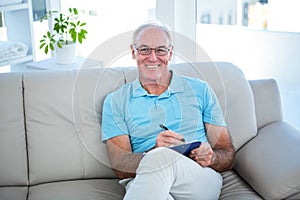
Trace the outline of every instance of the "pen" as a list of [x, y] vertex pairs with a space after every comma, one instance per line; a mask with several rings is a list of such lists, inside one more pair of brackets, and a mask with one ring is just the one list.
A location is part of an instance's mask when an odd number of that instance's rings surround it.
[[[169, 130], [165, 125], [161, 124], [159, 126], [165, 130]], [[180, 140], [183, 142], [185, 142], [185, 139], [183, 138]]]
[[169, 130], [167, 127], [162, 124], [158, 125], [165, 130]]

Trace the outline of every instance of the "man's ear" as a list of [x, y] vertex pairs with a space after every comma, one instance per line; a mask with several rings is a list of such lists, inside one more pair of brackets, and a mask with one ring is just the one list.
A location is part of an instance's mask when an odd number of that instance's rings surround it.
[[132, 59], [136, 59], [135, 50], [132, 44], [130, 46], [131, 49]]
[[169, 62], [172, 58], [173, 52], [174, 47], [172, 46], [170, 50], [169, 57]]

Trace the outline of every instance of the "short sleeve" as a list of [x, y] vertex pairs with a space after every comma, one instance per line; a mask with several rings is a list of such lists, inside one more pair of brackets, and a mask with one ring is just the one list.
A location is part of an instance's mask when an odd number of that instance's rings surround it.
[[203, 96], [204, 98], [203, 117], [203, 121], [207, 123], [219, 126], [226, 126], [222, 110], [216, 95], [215, 94], [212, 88], [206, 83], [206, 87], [205, 87]]
[[105, 142], [109, 139], [114, 137], [117, 136], [127, 134], [128, 136], [128, 131], [125, 122], [121, 109], [118, 105], [118, 104], [115, 99], [119, 99], [117, 98], [113, 98], [113, 94], [109, 94], [105, 99], [104, 101], [102, 115], [102, 141]]

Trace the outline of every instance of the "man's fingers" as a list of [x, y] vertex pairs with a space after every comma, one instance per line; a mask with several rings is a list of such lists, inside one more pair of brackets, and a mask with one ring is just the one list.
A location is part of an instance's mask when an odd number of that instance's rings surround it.
[[175, 132], [173, 131], [168, 130], [161, 132], [163, 136], [164, 135], [166, 137], [168, 137], [181, 141], [183, 140], [183, 136], [182, 135]]

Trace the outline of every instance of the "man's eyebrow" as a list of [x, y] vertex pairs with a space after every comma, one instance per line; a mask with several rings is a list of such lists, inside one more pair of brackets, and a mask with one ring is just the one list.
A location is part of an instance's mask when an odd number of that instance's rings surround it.
[[[145, 47], [150, 48], [148, 45], [142, 44], [139, 46], [138, 47], [138, 48]], [[169, 48], [167, 46], [163, 45], [159, 46], [153, 48]]]

